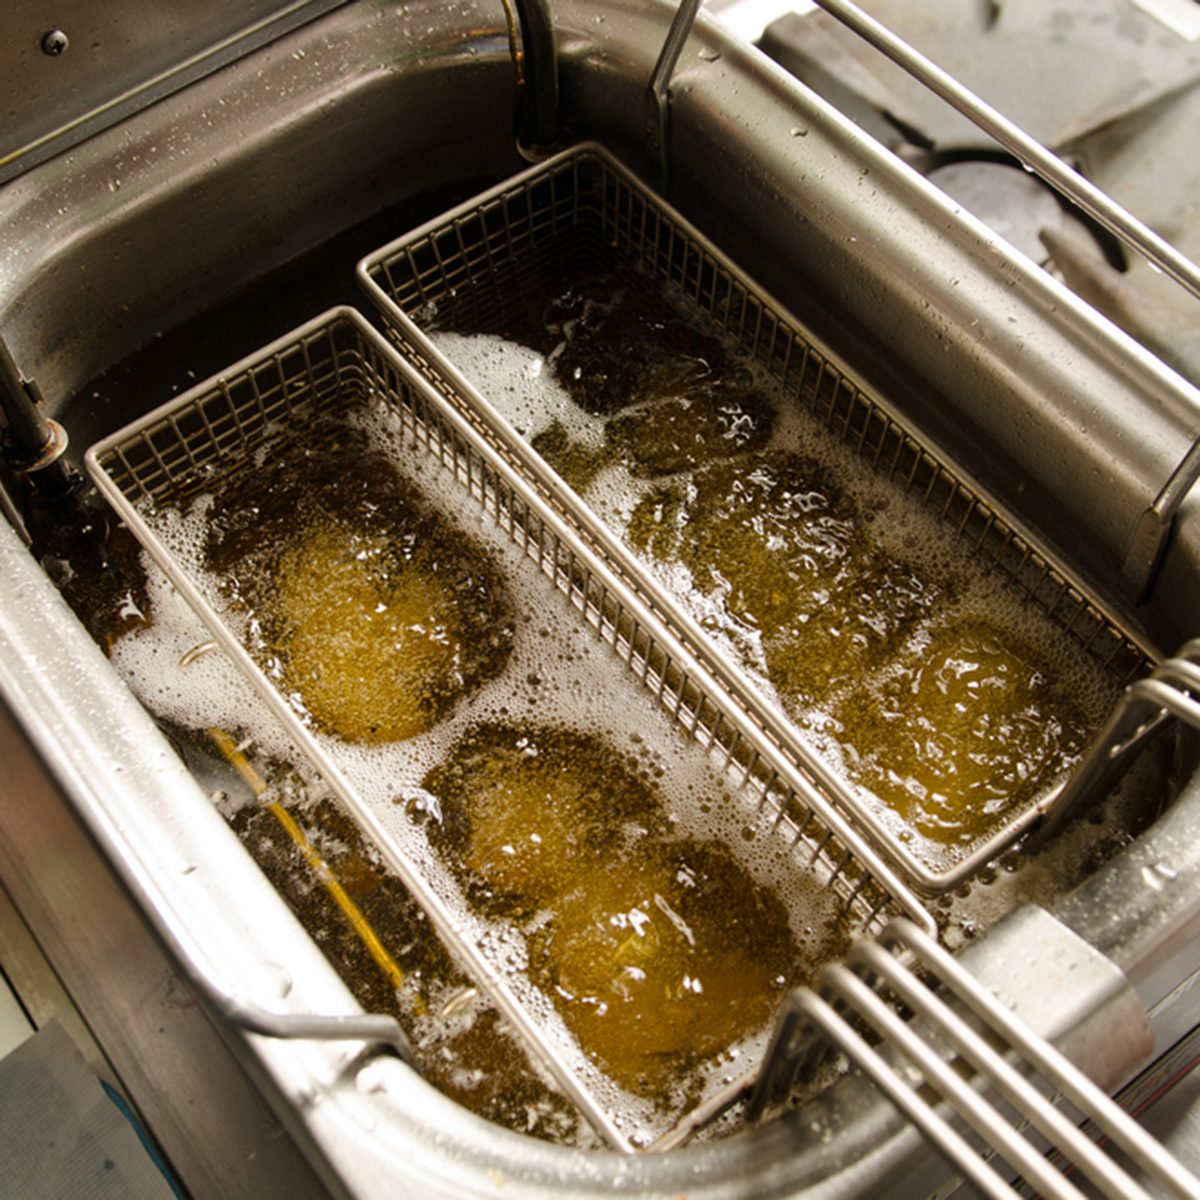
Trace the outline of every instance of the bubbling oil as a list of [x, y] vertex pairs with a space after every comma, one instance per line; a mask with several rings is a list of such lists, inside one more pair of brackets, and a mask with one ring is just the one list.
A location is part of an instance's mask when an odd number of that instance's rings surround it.
[[466, 696], [502, 671], [511, 648], [511, 617], [506, 590], [490, 558], [478, 544], [456, 538], [358, 430], [319, 421], [310, 434], [321, 450], [287, 442], [248, 472], [228, 482], [207, 514], [206, 559], [230, 600], [245, 608], [251, 650], [314, 727], [352, 743], [403, 741], [429, 729]]
[[[790, 830], [737, 773], [679, 734], [657, 699], [576, 616], [559, 591], [422, 443], [411, 441], [395, 411], [376, 399], [344, 413], [334, 430], [307, 423], [303, 449], [267, 447], [253, 465], [186, 506], [146, 507], [156, 533], [308, 723], [315, 740], [351, 786], [372, 835], [421, 879], [534, 1024], [635, 1144], [648, 1144], [690, 1108], [743, 1074], [763, 1048], [782, 988], [808, 979], [852, 933], [843, 900], [797, 850]], [[188, 652], [204, 636], [186, 606], [153, 568], [147, 585], [155, 622], [114, 645], [114, 661], [151, 708], [184, 728], [230, 728], [262, 758], [294, 763], [299, 753], [268, 712], [231, 681], [223, 656]], [[385, 700], [399, 695], [396, 711], [356, 698], [356, 671], [323, 645], [342, 636], [329, 625], [351, 625], [350, 647], [390, 669], [394, 661], [361, 628], [380, 629], [422, 680], [454, 661], [452, 696], [428, 701], [419, 686], [385, 681]], [[609, 951], [596, 935], [623, 919], [648, 931], [642, 963]], [[438, 628], [435, 651], [408, 637]], [[740, 943], [752, 943], [766, 973], [745, 960]], [[721, 949], [727, 929], [736, 928], [738, 944]], [[463, 596], [484, 599], [480, 612], [469, 611]], [[636, 971], [652, 982], [629, 990]], [[692, 1031], [684, 1051], [678, 1027]]]
[[[559, 898], [531, 941], [531, 976], [551, 994], [567, 1025], [607, 1073], [632, 1092], [652, 1097], [769, 1022], [785, 988], [794, 981], [796, 952], [784, 908], [774, 893], [758, 885], [721, 844], [653, 840], [619, 860], [619, 868], [595, 867]], [[835, 937], [818, 952], [828, 960], [846, 947]]]
[[635, 770], [615, 747], [595, 734], [532, 722], [508, 724], [490, 723], [472, 728], [425, 777], [422, 785], [439, 800], [442, 817], [438, 837], [464, 882], [485, 904], [501, 911], [538, 911], [572, 889], [580, 874], [624, 857], [624, 852], [652, 830], [661, 832], [666, 823], [661, 801], [644, 772]]
[[732, 653], [898, 837], [936, 868], [965, 852], [1065, 776], [1115, 700], [1118, 685], [1008, 583], [943, 535], [934, 517], [843, 447], [712, 334], [690, 300], [624, 268], [542, 302], [543, 329], [523, 334], [524, 346], [473, 331], [436, 332], [438, 344], [656, 574], [685, 601], [701, 624]]
[[[423, 781], [440, 802], [443, 824], [438, 841], [468, 890], [489, 907], [532, 915], [528, 969], [589, 1057], [611, 1078], [629, 1091], [656, 1102], [707, 1060], [765, 1027], [800, 958], [785, 908], [772, 890], [757, 882], [718, 842], [668, 839], [669, 816], [657, 788], [604, 738], [550, 726], [494, 725], [473, 729]], [[833, 941], [819, 950], [823, 960], [833, 955]]]

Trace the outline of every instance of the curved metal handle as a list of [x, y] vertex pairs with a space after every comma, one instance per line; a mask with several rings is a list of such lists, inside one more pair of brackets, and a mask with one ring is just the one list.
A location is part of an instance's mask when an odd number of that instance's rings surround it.
[[518, 108], [518, 148], [532, 158], [542, 157], [558, 143], [560, 131], [558, 56], [554, 28], [546, 0], [505, 0], [505, 8], [509, 11], [510, 39], [512, 20], [510, 4], [515, 5], [520, 34], [520, 51], [513, 47], [520, 89]]
[[[1169, 1196], [1200, 1196], [1200, 1182], [1054, 1046], [1033, 1030], [931, 937], [902, 918], [892, 921], [876, 940], [858, 941], [842, 963], [822, 970], [819, 993], [805, 987], [790, 993], [747, 1113], [758, 1117], [786, 1095], [798, 1069], [832, 1046], [850, 1058], [982, 1194], [998, 1200], [1023, 1193], [1010, 1177], [1015, 1174], [1056, 1200], [1084, 1200], [1074, 1181], [1080, 1178], [1113, 1200], [1148, 1200], [1148, 1192], [1107, 1153], [1111, 1143]], [[1037, 1080], [1061, 1096], [1104, 1135], [1098, 1143], [1046, 1098]], [[1029, 1134], [1030, 1129], [1065, 1157], [1075, 1176], [1067, 1175]], [[960, 1130], [971, 1129], [997, 1156], [989, 1163]], [[1008, 1176], [995, 1168], [997, 1160], [1010, 1164]], [[953, 1124], [944, 1114], [946, 1106], [957, 1119]], [[964, 1018], [965, 1009], [983, 1028]]]
[[914, 48], [848, 0], [813, 0], [818, 6], [889, 58], [1016, 156], [1031, 171], [1173, 279], [1195, 298], [1200, 299], [1200, 267], [1035, 139]]
[[652, 73], [645, 95], [645, 119], [644, 124], [647, 146], [650, 156], [659, 162], [659, 190], [666, 195], [670, 180], [670, 108], [669, 85], [680, 54], [694, 23], [701, 0], [681, 0]]
[[350, 1014], [340, 1015], [279, 1013], [242, 1000], [221, 988], [210, 977], [192, 976], [209, 1002], [229, 1023], [244, 1031], [279, 1039], [340, 1040], [360, 1040], [388, 1045], [411, 1068], [418, 1070], [411, 1045], [395, 1017], [385, 1014]]
[[1057, 794], [1046, 802], [1046, 816], [1027, 841], [1027, 848], [1033, 850], [1045, 843], [1065, 824], [1080, 806], [1104, 795], [1129, 768], [1136, 754], [1152, 736], [1163, 728], [1169, 715], [1200, 729], [1200, 646], [1198, 638], [1187, 641], [1174, 657], [1163, 661], [1145, 678], [1137, 680], [1127, 688], [1103, 729], [1096, 737], [1071, 777]]

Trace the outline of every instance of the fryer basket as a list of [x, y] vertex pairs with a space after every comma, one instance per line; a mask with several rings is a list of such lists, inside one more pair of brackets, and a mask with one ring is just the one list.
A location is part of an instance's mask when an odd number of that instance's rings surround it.
[[681, 291], [728, 341], [772, 381], [784, 403], [798, 404], [881, 477], [914, 498], [975, 556], [996, 569], [1122, 686], [1145, 671], [1154, 656], [1089, 589], [1000, 503], [955, 473], [885, 400], [867, 390], [855, 373], [703, 236], [597, 144], [581, 144], [485, 192], [373, 253], [359, 263], [359, 282], [379, 309], [390, 337], [433, 379], [453, 379], [455, 393], [469, 397], [468, 416], [485, 436], [522, 462], [543, 491], [606, 556], [636, 580], [647, 602], [685, 633], [692, 651], [782, 747], [803, 774], [862, 830], [916, 890], [933, 896], [957, 887], [1052, 812], [1065, 781], [1017, 809], [999, 828], [937, 862], [926, 861], [901, 843], [857, 793], [817, 756], [802, 732], [756, 687], [670, 593], [641, 569], [633, 553], [565, 485], [430, 338], [432, 330], [486, 331], [546, 282], [623, 265]]
[[87, 470], [112, 505], [186, 599], [287, 732], [424, 906], [435, 927], [599, 1131], [621, 1150], [641, 1149], [627, 1136], [630, 1126], [651, 1127], [650, 1145], [660, 1149], [685, 1139], [695, 1127], [733, 1102], [753, 1078], [753, 1066], [730, 1080], [714, 1080], [694, 1108], [664, 1117], [620, 1110], [526, 1008], [502, 965], [467, 934], [465, 915], [428, 883], [422, 867], [392, 834], [387, 823], [251, 657], [200, 582], [154, 531], [152, 515], [197, 495], [284, 439], [304, 436], [306, 423], [318, 414], [339, 412], [365, 398], [382, 403], [398, 423], [406, 445], [440, 487], [461, 494], [498, 539], [517, 547], [523, 568], [539, 576], [546, 591], [612, 653], [604, 659], [611, 675], [631, 679], [654, 698], [669, 727], [702, 747], [705, 758], [735, 783], [735, 795], [762, 816], [792, 869], [810, 874], [835, 895], [842, 919], [855, 931], [874, 932], [899, 913], [931, 931], [934, 923], [919, 901], [768, 737], [722, 690], [667, 622], [647, 609], [626, 580], [547, 504], [519, 471], [462, 416], [453, 379], [437, 377], [436, 389], [351, 308], [330, 311], [93, 446], [86, 455]]

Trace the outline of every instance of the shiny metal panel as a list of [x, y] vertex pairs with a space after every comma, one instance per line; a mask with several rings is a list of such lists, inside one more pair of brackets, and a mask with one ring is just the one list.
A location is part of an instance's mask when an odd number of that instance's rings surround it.
[[143, 0], [98, 6], [79, 0], [49, 5], [36, 0], [16, 0], [0, 10], [0, 78], [4, 78], [7, 110], [0, 138], [0, 180], [9, 178], [244, 54], [346, 0], [248, 0], [242, 3], [176, 3], [166, 6]]
[[[190, 906], [192, 923], [201, 934], [245, 946], [248, 929], [231, 934], [210, 909], [227, 907], [228, 889], [239, 889], [253, 914], [247, 924], [267, 935], [279, 900], [237, 860], [243, 853], [137, 705], [105, 668], [104, 661], [7, 527], [0, 524], [0, 569], [5, 594], [0, 629], [0, 874], [19, 914], [35, 933], [41, 948], [173, 1167], [193, 1194], [251, 1198], [269, 1195], [277, 1185], [302, 1198], [328, 1194], [268, 1103], [223, 1040], [146, 919], [160, 901], [125, 887], [111, 839], [142, 842], [141, 852], [180, 901], [178, 882], [196, 892], [201, 907]], [[170, 825], [152, 814], [144, 797], [164, 789], [191, 803], [185, 820], [196, 831], [209, 828], [213, 858], [206, 867], [181, 855]], [[269, 963], [286, 954], [287, 930], [274, 950], [260, 944], [257, 966], [245, 969], [270, 978]], [[26, 615], [17, 649], [11, 620], [14, 598]], [[92, 729], [84, 743], [72, 731]]]
[[[1101, 588], [1113, 579], [1133, 523], [1185, 453], [1200, 422], [1200, 400], [1192, 388], [797, 84], [701, 14], [671, 84], [674, 203], [790, 309], [807, 318], [982, 485], [1001, 494]], [[0, 329], [24, 373], [38, 381], [57, 411], [84, 382], [138, 346], [382, 206], [447, 181], [512, 170], [513, 72], [501, 5], [418, 1], [403, 5], [349, 4], [0, 186]], [[64, 944], [59, 972], [79, 953], [72, 989], [94, 986], [137, 1001], [157, 979], [155, 1008], [119, 1003], [102, 1040], [128, 1049], [112, 1058], [155, 1066], [144, 1038], [169, 1009], [167, 974], [140, 974], [137, 927], [168, 952], [169, 972], [184, 979], [182, 950], [155, 919], [166, 901], [227, 979], [267, 1006], [283, 1002], [299, 1011], [354, 1011], [353, 1002], [73, 617], [7, 522], [0, 525], [0, 694], [6, 702], [1, 843], [17, 850], [2, 866], [29, 924], [62, 931], [101, 901], [77, 885], [89, 853], [107, 865], [104, 890], [130, 904], [116, 944], [79, 920], [82, 937]], [[267, 1138], [284, 1125], [318, 1179], [348, 1195], [584, 1197], [913, 1196], [945, 1184], [950, 1170], [850, 1079], [817, 1105], [734, 1140], [653, 1157], [583, 1156], [506, 1133], [465, 1113], [392, 1058], [360, 1063], [361, 1044], [298, 1045], [231, 1033], [181, 1061], [201, 1091], [224, 1046], [265, 1097]], [[664, 0], [555, 0], [564, 120], [574, 136], [596, 136], [644, 175], [643, 92], [674, 8]], [[1161, 828], [1136, 844], [1127, 869], [1137, 874], [1160, 859], [1179, 872], [1180, 910], [1147, 894], [1125, 914], [1120, 890], [1097, 897], [1098, 944], [1135, 982], [1170, 997], [1186, 987], [1188, 959], [1172, 930], [1193, 933], [1196, 887], [1177, 852], [1200, 802], [1188, 792]], [[1184, 505], [1157, 590], [1137, 616], [1159, 646], [1171, 649], [1193, 630], [1200, 577], [1200, 500]], [[269, 1196], [290, 1166], [255, 1177], [240, 1135], [223, 1146], [233, 1157], [198, 1194], [236, 1195], [241, 1177]], [[219, 1147], [222, 1133], [184, 1110], [161, 1140], [171, 1148], [193, 1136]], [[218, 1100], [207, 1113], [237, 1126], [236, 1105]], [[18, 752], [32, 771], [14, 788]], [[107, 959], [84, 957], [89, 936]], [[171, 1077], [146, 1082], [171, 1094]]]

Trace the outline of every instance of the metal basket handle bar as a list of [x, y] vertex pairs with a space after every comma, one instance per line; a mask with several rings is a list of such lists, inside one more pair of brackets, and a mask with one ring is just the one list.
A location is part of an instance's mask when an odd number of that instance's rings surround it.
[[669, 110], [670, 106], [669, 85], [680, 54], [694, 23], [702, 0], [682, 0], [679, 4], [653, 71], [645, 94], [644, 129], [649, 155], [659, 163], [660, 191], [667, 194], [670, 179]]
[[1051, 838], [1081, 805], [1098, 802], [1131, 766], [1138, 753], [1172, 716], [1200, 730], [1200, 639], [1191, 639], [1182, 646], [1177, 655], [1158, 664], [1149, 675], [1128, 686], [1102, 730], [1097, 734], [1081, 762], [1059, 792], [1046, 801], [1046, 815], [1027, 840], [1027, 849], [1034, 850]]
[[[1030, 135], [925, 56], [849, 0], [814, 0], [814, 3], [890, 59], [1013, 154], [1028, 169], [1184, 288], [1193, 298], [1200, 299], [1200, 267]], [[1191, 445], [1156, 497], [1136, 523], [1122, 569], [1136, 602], [1144, 602], [1151, 588], [1175, 516], [1184, 498], [1200, 476], [1200, 437], [1193, 437]]]
[[226, 991], [208, 977], [194, 977], [211, 1005], [232, 1025], [244, 1031], [278, 1039], [325, 1040], [358, 1040], [390, 1046], [411, 1069], [419, 1070], [410, 1044], [396, 1018], [388, 1014], [373, 1013], [341, 1014], [278, 1013], [247, 1002]]
[[[812, 0], [818, 6], [891, 60], [1017, 157], [1025, 167], [1181, 285], [1194, 297], [1200, 300], [1200, 267], [1035, 139], [923, 54], [849, 0]], [[664, 180], [668, 170], [667, 126], [670, 78], [699, 8], [699, 0], [681, 0], [647, 87], [647, 136], [652, 153], [659, 157]]]
[[1200, 436], [1198, 436], [1151, 503], [1136, 521], [1121, 572], [1133, 590], [1133, 599], [1140, 604], [1147, 600], [1165, 550], [1174, 519], [1185, 498], [1200, 475]]
[[1040, 143], [925, 56], [849, 0], [813, 0], [819, 6], [923, 84], [1013, 154], [1028, 169], [1092, 217], [1097, 222], [1175, 280], [1194, 297], [1200, 300], [1200, 267]]
[[[899, 917], [875, 939], [858, 942], [843, 963], [827, 967], [819, 977], [820, 992], [805, 988], [794, 991], [779, 1022], [750, 1106], [756, 1117], [783, 1100], [800, 1065], [832, 1046], [846, 1055], [983, 1194], [996, 1198], [1018, 1195], [1015, 1183], [997, 1170], [928, 1097], [932, 1088], [954, 1114], [1040, 1193], [1055, 1200], [1075, 1200], [1083, 1194], [1046, 1155], [1043, 1145], [1022, 1136], [1031, 1127], [1101, 1194], [1117, 1200], [1139, 1200], [1148, 1194], [1095, 1140], [1077, 1126], [1019, 1069], [1021, 1065], [1039, 1074], [1055, 1095], [1060, 1095], [1170, 1196], [1200, 1196], [1200, 1182], [1053, 1046], [1036, 1034], [930, 937]], [[986, 1026], [990, 1041], [973, 1028], [933, 988], [939, 985]], [[974, 1082], [937, 1050], [948, 1046], [977, 1073]], [[1016, 1116], [1007, 1118], [977, 1084], [985, 1081]], [[877, 989], [888, 987], [896, 998], [890, 1004]], [[902, 1007], [915, 1015], [921, 1026], [900, 1016]], [[873, 1046], [864, 1035], [863, 1025], [872, 1031]]]

